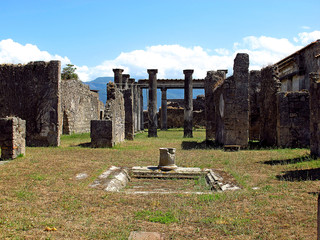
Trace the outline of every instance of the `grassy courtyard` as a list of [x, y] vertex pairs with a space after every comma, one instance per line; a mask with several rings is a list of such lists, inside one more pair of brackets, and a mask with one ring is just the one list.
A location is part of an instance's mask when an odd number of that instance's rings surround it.
[[[127, 239], [131, 231], [148, 231], [163, 232], [168, 239], [316, 239], [316, 227], [317, 194], [319, 190], [320, 160], [310, 158], [308, 149], [253, 149], [236, 152], [226, 152], [216, 148], [205, 149], [201, 143], [205, 137], [205, 130], [195, 130], [193, 139], [183, 138], [183, 130], [176, 129], [167, 131], [158, 131], [158, 138], [148, 138], [146, 132], [137, 135], [134, 141], [127, 141], [111, 149], [93, 149], [88, 147], [86, 143], [90, 142], [89, 134], [62, 136], [60, 147], [40, 148], [26, 148], [26, 156], [16, 159], [0, 166], [0, 239]], [[100, 189], [90, 188], [89, 185], [103, 172], [111, 166], [139, 166], [158, 165], [159, 147], [176, 147], [176, 164], [183, 167], [194, 167], [219, 169], [231, 174], [242, 188], [238, 191], [199, 195], [191, 194], [171, 194], [131, 195], [123, 193], [107, 193]], [[88, 177], [81, 180], [75, 179], [78, 173], [86, 173]]]

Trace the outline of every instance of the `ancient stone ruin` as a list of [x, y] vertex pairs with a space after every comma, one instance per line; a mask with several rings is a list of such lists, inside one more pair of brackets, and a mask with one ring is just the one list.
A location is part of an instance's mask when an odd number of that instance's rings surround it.
[[0, 65], [0, 117], [3, 118], [7, 116], [16, 116], [26, 121], [26, 142], [27, 146], [59, 146], [60, 142], [60, 135], [62, 126], [61, 121], [62, 117], [61, 112], [60, 79], [61, 65], [60, 61], [56, 61], [44, 62], [41, 61], [37, 62], [31, 62], [25, 65], [4, 64]]
[[[211, 99], [213, 99], [214, 108], [207, 109], [206, 116], [210, 116], [209, 123], [215, 123], [215, 139], [218, 144], [225, 145], [238, 145], [241, 147], [247, 147], [249, 138], [249, 96], [248, 92], [249, 84], [249, 74], [248, 70], [249, 64], [249, 56], [246, 54], [237, 54], [237, 55], [234, 61], [234, 75], [226, 79], [225, 78], [224, 72], [209, 72], [205, 80], [206, 97], [212, 95]], [[208, 139], [212, 137], [213, 133], [209, 133]], [[213, 130], [212, 126], [209, 126], [210, 130]]]
[[277, 146], [284, 148], [302, 148], [309, 147], [310, 139], [310, 123], [309, 92], [305, 91], [301, 91], [297, 92], [281, 92], [277, 94], [277, 104], [278, 108], [277, 115]]
[[113, 147], [114, 145], [124, 141], [125, 137], [125, 115], [124, 102], [123, 95], [120, 89], [113, 82], [109, 82], [107, 86], [107, 100], [105, 108], [104, 119], [102, 120], [91, 120], [91, 147]]
[[320, 74], [318, 73], [310, 73], [310, 143], [311, 155], [313, 155], [317, 157], [320, 157]]
[[82, 133], [90, 132], [90, 121], [102, 119], [104, 112], [104, 104], [99, 100], [99, 96], [98, 92], [90, 90], [89, 86], [85, 84], [78, 80], [71, 79], [67, 80], [61, 80], [61, 101], [63, 117], [63, 129], [62, 127], [63, 134]]
[[20, 155], [25, 155], [25, 149], [26, 127], [26, 121], [16, 117], [9, 117], [5, 118], [0, 118], [0, 139], [1, 155], [1, 159], [14, 159]]

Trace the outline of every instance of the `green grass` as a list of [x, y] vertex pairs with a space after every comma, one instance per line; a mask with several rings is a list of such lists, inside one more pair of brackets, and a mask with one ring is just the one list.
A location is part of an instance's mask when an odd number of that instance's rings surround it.
[[[171, 129], [167, 131], [158, 131], [158, 138], [147, 138], [147, 131], [137, 134], [134, 141], [126, 141], [112, 149], [93, 149], [85, 145], [90, 142], [90, 134], [78, 134], [61, 137], [61, 147], [27, 147], [25, 156], [14, 160], [0, 166], [0, 239], [127, 239], [131, 231], [155, 231], [165, 233], [167, 239], [313, 239], [316, 234], [317, 193], [320, 188], [316, 176], [304, 179], [294, 175], [304, 171], [313, 170], [316, 174], [320, 166], [319, 159], [309, 158], [309, 149], [253, 149], [236, 152], [225, 152], [221, 149], [204, 148], [205, 129], [194, 130], [194, 138], [183, 138], [183, 129]], [[124, 193], [106, 193], [103, 189], [88, 187], [98, 176], [112, 166], [124, 167], [157, 165], [159, 161], [159, 147], [176, 147], [176, 165], [184, 167], [194, 167], [218, 169], [232, 175], [243, 188], [238, 191], [234, 191], [200, 195], [192, 194], [168, 194], [132, 195]], [[191, 180], [186, 187], [193, 186], [205, 187], [203, 179]], [[76, 175], [85, 172], [89, 177], [82, 180], [76, 180]], [[44, 231], [46, 226], [58, 228], [55, 232]], [[183, 149], [183, 141], [195, 147], [190, 149]], [[150, 186], [157, 188], [157, 182]], [[286, 178], [288, 172], [293, 174]], [[311, 171], [306, 174], [315, 174]]]

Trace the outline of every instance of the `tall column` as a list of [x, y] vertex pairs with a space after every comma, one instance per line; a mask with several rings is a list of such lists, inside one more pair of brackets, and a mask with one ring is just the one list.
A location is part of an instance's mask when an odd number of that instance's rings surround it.
[[122, 72], [125, 70], [121, 69], [113, 69], [114, 75], [114, 82], [119, 89], [122, 89]]
[[157, 69], [148, 69], [147, 71], [149, 75], [149, 94], [148, 113], [148, 137], [157, 137], [157, 77], [156, 75], [158, 71]]
[[188, 70], [184, 70], [183, 73], [185, 74], [185, 78], [184, 97], [185, 104], [184, 109], [184, 137], [193, 137], [192, 129], [193, 125], [193, 86], [192, 75], [194, 71], [189, 69]]
[[128, 83], [130, 76], [129, 74], [122, 74], [122, 89], [126, 90], [127, 88], [128, 90]]
[[139, 101], [138, 89], [137, 82], [135, 82], [134, 87], [134, 93], [135, 101], [134, 105], [135, 111], [135, 132], [138, 132], [139, 130], [139, 108], [140, 104]]
[[143, 90], [144, 89], [140, 88], [140, 93], [139, 91], [140, 97], [140, 129], [143, 130], [144, 130], [144, 119], [143, 110], [144, 112], [143, 106], [144, 108], [143, 101]]
[[167, 130], [167, 90], [166, 88], [162, 88], [161, 91], [162, 95], [161, 96], [161, 130]]

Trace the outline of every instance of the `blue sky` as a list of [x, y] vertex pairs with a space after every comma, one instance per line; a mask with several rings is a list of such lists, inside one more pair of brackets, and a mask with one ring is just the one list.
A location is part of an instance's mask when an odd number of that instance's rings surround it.
[[83, 81], [88, 81], [100, 76], [113, 76], [112, 68], [121, 67], [133, 77], [147, 77], [147, 68], [159, 68], [159, 77], [172, 78], [183, 77], [182, 69], [195, 68], [195, 77], [204, 78], [207, 70], [228, 69], [232, 72], [233, 59], [237, 52], [248, 52], [250, 56], [250, 69], [256, 69], [277, 61], [320, 37], [320, 0], [240, 0], [173, 0], [169, 1], [137, 0], [31, 0], [0, 0], [0, 63], [24, 63], [28, 61], [58, 59], [64, 64], [71, 63], [77, 66], [80, 77]]

